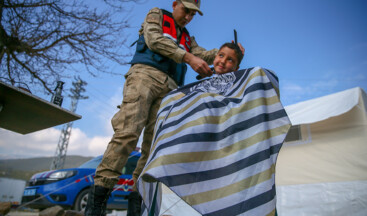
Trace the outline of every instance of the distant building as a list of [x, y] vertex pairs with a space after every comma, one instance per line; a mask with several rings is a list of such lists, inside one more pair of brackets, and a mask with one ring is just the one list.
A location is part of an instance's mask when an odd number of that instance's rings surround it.
[[15, 204], [20, 204], [25, 186], [26, 185], [26, 181], [22, 180], [7, 178], [0, 178], [0, 202], [11, 202]]

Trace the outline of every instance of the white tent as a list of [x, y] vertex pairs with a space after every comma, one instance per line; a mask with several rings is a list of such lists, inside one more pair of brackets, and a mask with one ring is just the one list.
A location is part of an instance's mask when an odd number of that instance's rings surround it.
[[367, 215], [367, 115], [366, 111], [367, 105], [367, 94], [359, 87], [284, 107], [293, 125], [279, 154], [276, 167], [277, 203], [277, 209], [280, 216], [325, 215]]
[[[282, 148], [278, 157], [276, 168], [277, 211], [279, 216], [307, 216], [313, 215], [322, 216], [337, 215], [367, 216], [367, 210], [367, 98], [366, 93], [359, 87], [284, 107], [293, 125]], [[163, 197], [160, 215], [167, 215], [191, 216], [199, 214], [167, 188], [163, 186]]]
[[0, 202], [11, 202], [14, 204], [20, 204], [25, 186], [26, 185], [26, 181], [17, 179], [5, 178], [0, 178]]

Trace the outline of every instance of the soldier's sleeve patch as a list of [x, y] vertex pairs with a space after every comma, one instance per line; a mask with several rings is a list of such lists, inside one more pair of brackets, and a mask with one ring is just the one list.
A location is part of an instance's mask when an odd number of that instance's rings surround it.
[[147, 21], [149, 23], [154, 23], [159, 24], [160, 22], [160, 9], [158, 8], [152, 8], [154, 9], [150, 10], [147, 16], [146, 22]]

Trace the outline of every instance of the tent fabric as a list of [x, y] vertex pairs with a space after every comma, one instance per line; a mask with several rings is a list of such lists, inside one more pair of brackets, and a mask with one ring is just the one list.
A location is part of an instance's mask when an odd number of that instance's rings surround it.
[[[157, 118], [154, 137], [149, 159], [138, 181], [138, 189], [143, 198], [145, 207], [144, 214], [153, 213], [158, 216], [162, 195], [161, 182], [202, 215], [275, 215], [275, 163], [280, 149], [290, 126], [290, 121], [282, 105], [279, 100], [277, 79], [273, 73], [260, 67], [242, 70], [226, 74], [216, 75], [212, 78], [191, 84], [178, 89], [172, 92], [163, 99]], [[157, 206], [152, 205], [157, 202]]]
[[324, 182], [337, 182], [361, 180], [367, 180], [367, 147], [366, 143], [367, 137], [367, 126], [359, 125], [351, 125], [349, 120], [358, 118], [358, 113], [352, 112], [334, 118], [327, 121], [311, 125], [312, 142], [310, 143], [292, 146], [288, 146], [285, 142], [280, 152], [276, 168], [276, 185], [310, 184]]
[[172, 216], [176, 215], [183, 216], [201, 216], [201, 214], [199, 213], [179, 197], [167, 187], [166, 186], [162, 184], [162, 202], [159, 214], [161, 216]]
[[[365, 92], [358, 87], [351, 89], [314, 100], [326, 105], [322, 105], [322, 107], [333, 106], [336, 110], [339, 107], [348, 107], [343, 104], [348, 104], [351, 108], [345, 112], [339, 112], [340, 114], [331, 118], [320, 118], [318, 121], [308, 125], [311, 138], [309, 143], [305, 143], [298, 145], [289, 145], [286, 141], [281, 150], [277, 161], [276, 172], [276, 185], [310, 184], [324, 182], [343, 182], [361, 180], [367, 180], [367, 147], [366, 143], [367, 137], [367, 126]], [[292, 123], [294, 119], [295, 114], [287, 107], [285, 107]], [[315, 103], [310, 103], [307, 100], [304, 105], [309, 104], [312, 108]], [[311, 108], [301, 106], [300, 110], [307, 110]], [[309, 112], [310, 115], [318, 110]], [[324, 115], [328, 114], [324, 109], [320, 109], [325, 111]], [[356, 98], [357, 102], [350, 103], [355, 100]]]
[[301, 215], [313, 215], [326, 216], [330, 215], [341, 216], [347, 215], [360, 216], [365, 216], [367, 207], [367, 147], [366, 143], [367, 137], [367, 116], [366, 107], [367, 100], [366, 93], [358, 87], [327, 96], [285, 107], [292, 123], [307, 127], [312, 138], [308, 142], [295, 145], [285, 142], [279, 154], [276, 167], [276, 174], [277, 208], [279, 215], [286, 216]]
[[346, 182], [329, 182], [310, 184], [303, 184], [284, 186], [276, 186], [277, 196], [277, 211], [280, 216], [308, 216], [310, 215], [327, 216], [331, 215], [336, 216], [344, 216], [348, 215], [353, 216], [366, 216], [367, 204], [367, 181], [350, 181]]
[[354, 88], [343, 91], [314, 99], [301, 102], [285, 107], [287, 113], [293, 125], [308, 124], [321, 121], [332, 117], [340, 115], [347, 112], [357, 105], [359, 100], [359, 96], [363, 90], [358, 87]]

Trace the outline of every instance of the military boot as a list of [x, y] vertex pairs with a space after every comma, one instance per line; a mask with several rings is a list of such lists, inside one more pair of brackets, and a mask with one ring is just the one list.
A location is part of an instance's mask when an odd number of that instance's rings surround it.
[[112, 189], [111, 189], [96, 185], [91, 188], [89, 192], [88, 197], [87, 205], [85, 209], [85, 216], [105, 216], [106, 214], [107, 201], [111, 193]]
[[142, 199], [140, 195], [137, 191], [134, 191], [130, 193], [128, 197], [128, 205], [127, 216], [140, 216], [141, 212], [141, 209]]

